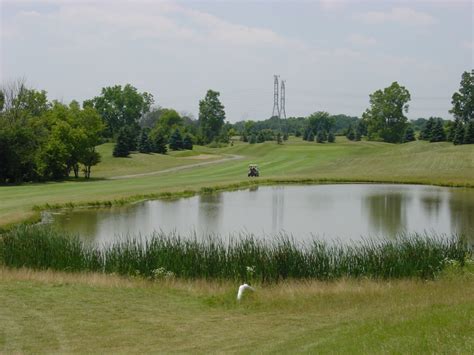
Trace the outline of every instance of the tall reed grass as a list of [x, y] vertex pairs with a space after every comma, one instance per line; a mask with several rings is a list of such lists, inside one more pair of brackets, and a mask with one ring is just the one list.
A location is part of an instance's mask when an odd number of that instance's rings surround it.
[[273, 239], [261, 240], [248, 235], [226, 241], [216, 238], [198, 239], [183, 238], [177, 235], [157, 233], [148, 238], [130, 238], [118, 241], [104, 249], [82, 242], [78, 237], [65, 234], [46, 226], [30, 226], [22, 225], [2, 235], [0, 241], [0, 262], [9, 267], [22, 267], [68, 271], [90, 271], [128, 275], [141, 275], [145, 277], [156, 277], [162, 275], [171, 275], [182, 278], [228, 279], [252, 282], [276, 282], [283, 279], [313, 279], [326, 280], [344, 277], [395, 278], [413, 277], [432, 278], [453, 260], [461, 265], [473, 255], [468, 246], [455, 236], [449, 238], [415, 234], [401, 236], [395, 240], [371, 240], [350, 244], [332, 244], [316, 240], [308, 244], [299, 244], [290, 237], [281, 234]]

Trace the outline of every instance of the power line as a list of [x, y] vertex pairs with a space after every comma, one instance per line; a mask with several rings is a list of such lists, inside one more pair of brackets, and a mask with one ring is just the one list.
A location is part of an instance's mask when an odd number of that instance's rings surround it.
[[280, 116], [279, 99], [279, 90], [278, 75], [274, 75], [274, 103], [273, 107], [272, 116], [273, 117], [277, 116], [278, 118]]

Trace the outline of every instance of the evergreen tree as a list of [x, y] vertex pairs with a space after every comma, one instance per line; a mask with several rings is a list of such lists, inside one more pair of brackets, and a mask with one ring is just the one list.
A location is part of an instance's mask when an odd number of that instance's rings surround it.
[[346, 136], [349, 140], [354, 141], [355, 139], [355, 133], [353, 128], [352, 125], [351, 125], [348, 130], [346, 134]]
[[170, 149], [175, 150], [179, 150], [183, 149], [183, 139], [180, 131], [177, 127], [170, 138], [169, 145]]
[[446, 134], [444, 130], [443, 124], [441, 118], [440, 120], [439, 118], [435, 120], [430, 133], [430, 142], [437, 142], [446, 141]]
[[116, 144], [113, 151], [113, 156], [116, 157], [125, 157], [129, 156], [130, 152], [128, 148], [129, 140], [129, 136], [126, 127], [122, 127], [119, 131]]
[[283, 140], [286, 141], [287, 141], [289, 137], [288, 132], [285, 131], [283, 135]]
[[461, 121], [459, 121], [456, 128], [453, 139], [453, 144], [458, 145], [463, 144], [464, 140], [465, 133], [464, 126]]
[[315, 138], [314, 135], [313, 131], [311, 129], [308, 133], [307, 138], [306, 140], [312, 142], [313, 142]]
[[405, 132], [405, 134], [404, 141], [407, 142], [415, 141], [416, 140], [415, 135], [415, 133], [413, 128], [410, 124]]
[[457, 126], [457, 120], [453, 120], [455, 121], [448, 121], [446, 125], [446, 131], [447, 141], [452, 142], [454, 138], [455, 131]]
[[257, 142], [257, 136], [254, 134], [253, 133], [250, 137], [249, 143], [252, 144], [258, 143]]
[[261, 143], [265, 142], [265, 136], [263, 132], [261, 130], [257, 135], [257, 143]]
[[474, 119], [471, 119], [467, 125], [466, 123], [466, 126], [464, 138], [464, 144], [474, 144]]
[[324, 143], [325, 141], [325, 132], [322, 130], [320, 130], [317, 134], [316, 139], [317, 143]]
[[138, 143], [138, 149], [140, 153], [150, 153], [152, 150], [152, 146], [151, 142], [149, 138], [148, 129], [142, 129], [139, 136]]
[[335, 136], [333, 132], [329, 132], [328, 137], [328, 142], [330, 143], [334, 143], [335, 141]]
[[156, 153], [162, 154], [166, 154], [167, 150], [166, 141], [165, 137], [162, 132], [158, 131], [154, 140], [154, 150], [152, 150]]
[[190, 150], [194, 149], [193, 148], [193, 143], [192, 138], [190, 134], [186, 134], [183, 140], [183, 149]]
[[423, 140], [431, 141], [432, 132], [436, 122], [434, 117], [430, 117], [423, 128], [420, 133], [420, 139]]
[[278, 131], [276, 135], [276, 138], [277, 144], [282, 144], [283, 142], [281, 133]]

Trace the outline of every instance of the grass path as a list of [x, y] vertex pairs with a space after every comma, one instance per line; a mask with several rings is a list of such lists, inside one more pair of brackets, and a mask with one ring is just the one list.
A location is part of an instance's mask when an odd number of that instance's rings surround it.
[[175, 167], [146, 173], [135, 174], [116, 176], [108, 178], [112, 180], [119, 179], [125, 179], [141, 177], [161, 174], [178, 172], [183, 170], [188, 169], [210, 165], [226, 162], [243, 158], [243, 156], [231, 154], [227, 155], [226, 153], [226, 157], [221, 159], [208, 161]]

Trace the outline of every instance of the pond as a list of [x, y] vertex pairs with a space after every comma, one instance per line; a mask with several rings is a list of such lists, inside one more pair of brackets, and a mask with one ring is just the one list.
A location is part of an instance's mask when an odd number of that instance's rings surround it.
[[469, 234], [472, 239], [474, 228], [474, 189], [448, 188], [416, 185], [364, 184], [330, 184], [326, 185], [295, 185], [255, 187], [250, 189], [201, 195], [173, 200], [152, 200], [124, 206], [98, 209], [83, 209], [52, 214], [52, 224], [64, 230], [80, 235], [83, 239], [103, 244], [109, 243], [123, 235], [149, 235], [155, 231], [174, 232], [183, 236], [191, 236], [195, 234], [199, 237], [211, 234], [225, 237], [242, 233], [248, 233], [267, 238], [283, 232], [292, 235], [295, 239], [303, 241], [314, 238], [344, 242], [370, 237], [391, 238], [405, 232], [433, 232], [437, 234]]

